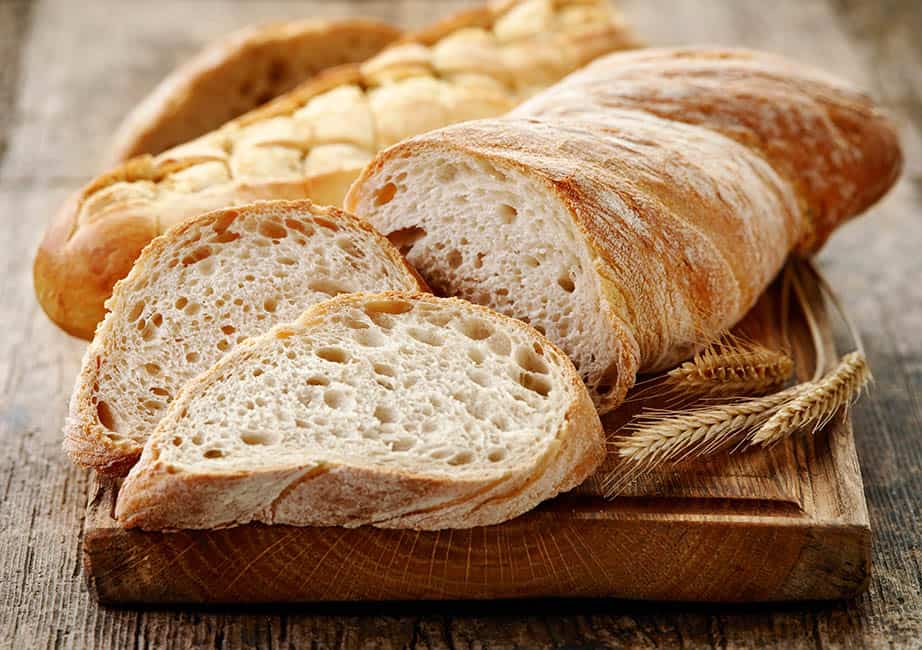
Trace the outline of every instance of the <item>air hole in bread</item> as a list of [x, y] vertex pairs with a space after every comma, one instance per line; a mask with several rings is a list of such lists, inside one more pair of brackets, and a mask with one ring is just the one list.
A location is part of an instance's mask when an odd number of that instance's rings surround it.
[[234, 326], [230, 325], [225, 325], [220, 328], [222, 332], [226, 335], [230, 335], [236, 332], [236, 328]]
[[254, 377], [258, 377], [263, 375], [265, 371], [261, 368], [255, 368], [252, 372], [252, 376]]
[[331, 408], [335, 409], [339, 409], [347, 406], [350, 401], [348, 397], [343, 391], [336, 389], [332, 389], [324, 392], [324, 403]]
[[145, 303], [143, 300], [134, 304], [129, 314], [128, 318], [128, 322], [134, 322], [139, 318], [145, 307]]
[[203, 456], [208, 459], [216, 459], [224, 457], [224, 452], [219, 449], [211, 449], [204, 452]]
[[482, 387], [486, 387], [490, 384], [489, 374], [481, 370], [472, 370], [468, 372], [468, 376], [473, 382]]
[[515, 207], [505, 204], [500, 204], [497, 208], [497, 214], [500, 220], [503, 224], [508, 225], [514, 222], [518, 213]]
[[406, 331], [409, 336], [422, 343], [433, 346], [440, 346], [444, 344], [444, 340], [442, 336], [433, 330], [428, 330], [416, 327], [409, 327]]
[[427, 234], [425, 229], [414, 226], [395, 230], [387, 235], [388, 240], [399, 250], [402, 255], [408, 255], [414, 244]]
[[335, 240], [335, 244], [348, 255], [358, 259], [362, 259], [366, 256], [364, 252], [358, 248], [358, 247], [353, 240], [347, 237], [339, 237]]
[[556, 280], [558, 284], [565, 292], [569, 293], [573, 293], [575, 290], [575, 284], [573, 280], [567, 275], [563, 275]]
[[393, 423], [397, 421], [397, 413], [393, 408], [383, 405], [378, 405], [374, 411], [374, 417], [383, 424]]
[[240, 437], [241, 441], [246, 445], [253, 446], [270, 446], [275, 444], [279, 441], [279, 437], [274, 434], [266, 432], [245, 432]]
[[463, 261], [463, 257], [459, 250], [451, 250], [448, 254], [446, 259], [449, 265], [452, 269], [456, 269], [462, 265]]
[[364, 306], [365, 313], [370, 317], [374, 315], [383, 313], [388, 314], [402, 314], [410, 311], [414, 308], [409, 302], [398, 299], [384, 299], [380, 300], [374, 300], [367, 302]]
[[529, 267], [536, 268], [540, 266], [540, 260], [533, 256], [529, 255], [526, 255], [522, 257], [523, 262]]
[[285, 225], [290, 229], [297, 231], [306, 236], [310, 236], [314, 234], [315, 231], [313, 227], [299, 220], [290, 218], [285, 220]]
[[317, 279], [309, 282], [308, 287], [312, 290], [333, 297], [343, 293], [349, 293], [350, 289], [341, 283], [331, 279]]
[[381, 206], [390, 202], [396, 194], [397, 190], [397, 186], [393, 182], [388, 182], [375, 192], [374, 201], [375, 206]]
[[536, 372], [542, 374], [547, 374], [549, 370], [547, 363], [533, 348], [519, 346], [516, 351], [515, 358], [516, 363], [524, 370], [531, 372]]
[[159, 397], [171, 398], [169, 391], [161, 387], [152, 387], [150, 390], [151, 393]]
[[273, 313], [277, 310], [278, 306], [278, 300], [276, 297], [272, 297], [266, 299], [263, 304], [263, 307], [266, 312]]
[[548, 395], [551, 389], [551, 385], [547, 378], [541, 375], [530, 373], [520, 373], [518, 379], [520, 384], [524, 387], [544, 397]]
[[262, 235], [270, 239], [280, 240], [287, 236], [287, 230], [279, 223], [273, 220], [266, 220], [261, 222], [258, 228], [258, 232]]
[[488, 324], [483, 321], [474, 319], [466, 319], [460, 323], [460, 332], [472, 340], [481, 340], [486, 339], [493, 334], [493, 330]]
[[161, 365], [153, 363], [148, 363], [143, 365], [143, 369], [150, 375], [154, 376], [160, 374], [161, 370]]
[[297, 261], [291, 257], [284, 256], [276, 258], [277, 262], [283, 265], [290, 266], [296, 265]]
[[480, 348], [472, 347], [468, 349], [467, 354], [471, 361], [478, 365], [482, 364], [485, 359], [485, 353]]
[[345, 363], [350, 357], [347, 351], [341, 348], [335, 347], [325, 347], [316, 351], [317, 356], [327, 361], [335, 363]]
[[470, 464], [473, 460], [473, 455], [467, 451], [457, 453], [448, 460], [448, 464], [455, 466]]
[[102, 426], [110, 431], [116, 431], [116, 423], [114, 415], [108, 403], [104, 401], [99, 401], [96, 406], [98, 420]]
[[314, 216], [314, 223], [321, 227], [335, 232], [340, 230], [339, 226], [334, 222], [319, 216]]
[[487, 459], [491, 462], [500, 462], [505, 459], [506, 455], [506, 450], [502, 448], [497, 448], [489, 451], [487, 455]]
[[199, 361], [200, 357], [199, 353], [195, 351], [191, 351], [193, 352], [188, 352], [185, 356], [185, 360], [189, 363], [195, 363]]
[[307, 384], [314, 386], [325, 386], [329, 385], [330, 381], [326, 377], [320, 376], [312, 376], [307, 379]]
[[413, 438], [406, 437], [398, 438], [391, 443], [391, 449], [394, 451], [408, 451], [415, 446], [416, 442]]
[[373, 370], [375, 374], [388, 377], [395, 377], [397, 373], [395, 369], [391, 366], [387, 364], [381, 363], [373, 363]]
[[184, 309], [184, 313], [189, 316], [194, 316], [199, 313], [200, 309], [201, 309], [201, 305], [197, 303], [188, 303]]
[[216, 345], [217, 349], [222, 352], [225, 352], [231, 348], [230, 343], [225, 339], [221, 339]]
[[198, 247], [190, 253], [181, 259], [181, 263], [185, 266], [190, 266], [208, 258], [212, 255], [212, 250], [210, 246], [204, 245]]
[[172, 444], [177, 447], [181, 446], [183, 442], [183, 438], [180, 436], [174, 436], [172, 439]]

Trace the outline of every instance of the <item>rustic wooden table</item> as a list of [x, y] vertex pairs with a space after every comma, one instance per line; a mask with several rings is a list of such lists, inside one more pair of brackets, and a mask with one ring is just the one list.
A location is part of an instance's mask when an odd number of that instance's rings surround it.
[[62, 199], [100, 169], [114, 124], [164, 73], [210, 39], [247, 23], [287, 17], [372, 14], [406, 25], [420, 25], [465, 3], [452, 0], [160, 0], [151, 3], [138, 0], [0, 0], [0, 234], [3, 244], [0, 307], [4, 333], [0, 349], [0, 647], [495, 647], [702, 646], [727, 647], [916, 646], [922, 645], [922, 537], [919, 526], [922, 485], [922, 407], [916, 395], [922, 383], [922, 256], [919, 252], [922, 204], [922, 4], [915, 0], [723, 0], [621, 0], [626, 15], [650, 44], [717, 43], [775, 50], [824, 67], [868, 88], [895, 112], [901, 123], [908, 163], [901, 184], [868, 216], [837, 233], [819, 259], [847, 304], [864, 337], [877, 381], [855, 411], [855, 426], [875, 540], [870, 592], [853, 602], [731, 607], [666, 605], [609, 601], [334, 605], [236, 610], [121, 610], [101, 608], [87, 596], [81, 574], [79, 537], [90, 475], [69, 465], [59, 449], [60, 431], [67, 398], [84, 344], [63, 334], [47, 321], [31, 295], [31, 259], [41, 231]]

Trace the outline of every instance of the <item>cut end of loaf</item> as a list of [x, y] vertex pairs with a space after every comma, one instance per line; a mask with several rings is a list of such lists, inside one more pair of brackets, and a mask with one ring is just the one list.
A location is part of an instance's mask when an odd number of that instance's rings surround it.
[[559, 345], [571, 358], [602, 413], [620, 404], [637, 371], [635, 344], [616, 315], [597, 272], [594, 251], [569, 215], [569, 209], [545, 183], [520, 171], [515, 165], [481, 158], [418, 140], [390, 149], [357, 180], [345, 204], [384, 233], [439, 294], [460, 297], [524, 321]]
[[206, 214], [169, 231], [145, 250], [127, 278], [118, 284], [109, 303], [110, 311], [88, 350], [72, 401], [66, 448], [76, 461], [108, 473], [127, 470], [140, 453], [143, 444], [185, 382], [213, 365], [220, 357], [248, 337], [265, 331], [275, 324], [296, 318], [307, 307], [342, 293], [358, 291], [419, 290], [424, 288], [396, 250], [367, 224], [335, 209], [316, 207], [309, 201], [269, 202]]
[[125, 525], [149, 528], [204, 528], [256, 521], [300, 525], [372, 525], [432, 529], [494, 524], [515, 516], [585, 479], [604, 457], [603, 431], [588, 395], [566, 356], [526, 325], [462, 301], [419, 294], [389, 293], [345, 295], [309, 309], [299, 320], [248, 341], [188, 385], [166, 413], [119, 496], [118, 517]]

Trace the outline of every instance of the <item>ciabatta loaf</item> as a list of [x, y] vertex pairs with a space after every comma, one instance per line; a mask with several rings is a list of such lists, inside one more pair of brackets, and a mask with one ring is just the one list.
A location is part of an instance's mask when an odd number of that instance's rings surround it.
[[195, 140], [169, 150], [156, 157], [138, 157], [96, 178], [63, 206], [39, 247], [33, 268], [37, 299], [51, 319], [71, 334], [89, 339], [104, 314], [103, 302], [148, 241], [176, 223], [206, 211], [267, 199], [309, 198], [320, 204], [339, 205], [349, 186], [376, 151], [409, 136], [452, 123], [501, 114], [597, 56], [631, 44], [622, 22], [605, 0], [505, 0], [448, 19], [401, 42], [360, 65], [343, 66], [324, 73], [273, 102]]
[[603, 412], [618, 406], [639, 371], [655, 371], [686, 358], [696, 345], [711, 340], [743, 317], [793, 250], [806, 254], [816, 249], [837, 225], [867, 208], [893, 184], [901, 167], [901, 155], [894, 126], [867, 97], [842, 82], [773, 55], [744, 51], [684, 49], [615, 54], [599, 60], [534, 98], [504, 118], [466, 123], [410, 139], [380, 153], [353, 186], [345, 205], [391, 238], [437, 292], [463, 297], [532, 323], [571, 356]]
[[186, 385], [168, 410], [121, 489], [115, 514], [125, 526], [151, 529], [220, 527], [254, 521], [272, 524], [361, 526], [428, 529], [463, 528], [501, 523], [584, 481], [605, 455], [602, 428], [587, 391], [568, 358], [529, 326], [464, 301], [419, 294], [384, 293], [345, 295], [308, 309], [298, 320], [244, 342], [212, 368]]
[[74, 391], [66, 427], [65, 448], [76, 462], [106, 474], [124, 474], [139, 457], [143, 444], [185, 382], [213, 365], [221, 356], [249, 336], [264, 332], [277, 323], [295, 319], [308, 306], [344, 292], [397, 290], [416, 291], [425, 288], [390, 243], [362, 221], [333, 208], [320, 208], [306, 200], [297, 202], [269, 202], [206, 214], [176, 227], [157, 239], [143, 252], [128, 277], [119, 283], [110, 301], [109, 312], [88, 349]]
[[112, 157], [116, 163], [141, 154], [156, 154], [204, 134], [286, 92], [325, 69], [346, 63], [361, 62], [373, 56], [400, 37], [400, 30], [378, 20], [355, 18], [338, 20], [308, 19], [251, 27], [232, 34], [210, 45], [163, 80], [128, 116], [118, 131]]

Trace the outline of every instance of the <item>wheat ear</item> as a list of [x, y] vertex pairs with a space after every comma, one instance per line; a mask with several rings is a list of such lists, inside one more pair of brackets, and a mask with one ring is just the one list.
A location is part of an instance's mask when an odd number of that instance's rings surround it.
[[667, 391], [684, 396], [713, 396], [763, 395], [779, 389], [792, 376], [794, 361], [784, 352], [773, 350], [762, 345], [728, 335], [702, 349], [693, 359], [668, 372], [663, 386]]
[[790, 436], [793, 432], [812, 426], [814, 431], [823, 427], [841, 408], [846, 407], [855, 399], [872, 376], [864, 354], [858, 350], [844, 356], [835, 369], [817, 381], [809, 382], [799, 386], [800, 392], [793, 400], [777, 409], [760, 427], [753, 432], [748, 442], [752, 445], [770, 446]]

